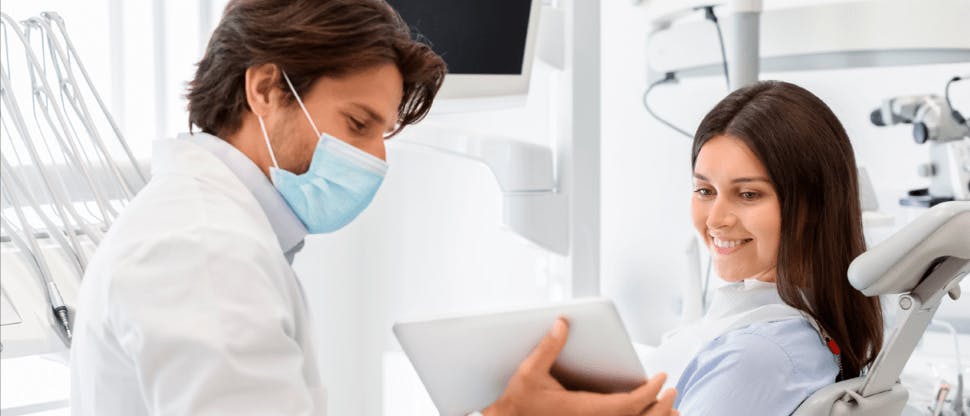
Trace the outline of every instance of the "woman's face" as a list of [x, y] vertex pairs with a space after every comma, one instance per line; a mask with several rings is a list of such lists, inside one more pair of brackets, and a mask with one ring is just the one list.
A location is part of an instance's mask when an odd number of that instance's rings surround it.
[[694, 173], [694, 191], [692, 199], [692, 214], [694, 225], [710, 251], [716, 271], [722, 279], [731, 282], [752, 278], [768, 282], [775, 282], [781, 220], [779, 200], [765, 168], [761, 162], [742, 140], [728, 135], [720, 135], [709, 140], [702, 147], [695, 162]]

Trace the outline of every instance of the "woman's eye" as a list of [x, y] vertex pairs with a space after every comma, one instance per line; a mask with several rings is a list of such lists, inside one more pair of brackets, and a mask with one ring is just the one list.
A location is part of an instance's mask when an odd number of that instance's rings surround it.
[[743, 192], [739, 195], [745, 200], [753, 200], [757, 198], [758, 197], [758, 193], [748, 191], [750, 192]]
[[704, 197], [712, 196], [713, 194], [712, 190], [711, 190], [707, 188], [698, 188], [694, 190], [694, 193], [698, 194], [699, 196]]

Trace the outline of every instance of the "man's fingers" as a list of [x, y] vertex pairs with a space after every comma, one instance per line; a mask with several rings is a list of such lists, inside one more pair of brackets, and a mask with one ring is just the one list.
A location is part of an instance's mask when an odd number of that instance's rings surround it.
[[641, 416], [676, 416], [680, 413], [672, 408], [676, 397], [676, 390], [671, 388], [664, 391], [656, 403], [650, 406], [647, 410], [643, 412]]
[[580, 414], [638, 415], [653, 416], [668, 416], [676, 397], [675, 389], [667, 389], [662, 396], [658, 398], [658, 394], [667, 376], [661, 372], [633, 391], [626, 393], [605, 394], [581, 391], [571, 391], [562, 396], [561, 401], [566, 404], [568, 408], [576, 410]]
[[658, 395], [667, 377], [665, 373], [658, 373], [636, 389], [627, 393], [602, 395], [603, 405], [612, 414], [617, 414], [638, 415], [642, 413], [652, 405], [658, 401]]
[[645, 409], [648, 406], [655, 402], [667, 378], [666, 374], [661, 372], [648, 379], [648, 381], [636, 389], [629, 393], [633, 403], [642, 404], [639, 410]]
[[522, 363], [520, 366], [520, 371], [533, 372], [539, 372], [548, 373], [566, 343], [568, 335], [568, 324], [565, 318], [561, 317], [557, 319], [552, 328], [545, 336], [539, 344]]

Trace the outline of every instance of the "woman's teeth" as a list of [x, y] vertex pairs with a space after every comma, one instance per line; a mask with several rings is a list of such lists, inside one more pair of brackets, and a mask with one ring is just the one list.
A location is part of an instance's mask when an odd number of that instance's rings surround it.
[[722, 240], [717, 238], [713, 238], [714, 246], [721, 248], [732, 248], [738, 246], [747, 242], [751, 241], [751, 239], [732, 240]]

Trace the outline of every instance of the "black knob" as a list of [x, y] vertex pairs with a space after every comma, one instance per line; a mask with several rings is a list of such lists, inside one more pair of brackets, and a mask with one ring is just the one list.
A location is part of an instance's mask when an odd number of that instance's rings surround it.
[[877, 108], [870, 113], [870, 120], [873, 125], [880, 126], [885, 126], [886, 124], [882, 118], [882, 113], [881, 109]]
[[925, 143], [928, 139], [929, 133], [927, 126], [922, 122], [915, 122], [913, 125], [913, 138], [917, 144], [921, 144]]

